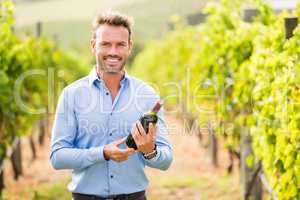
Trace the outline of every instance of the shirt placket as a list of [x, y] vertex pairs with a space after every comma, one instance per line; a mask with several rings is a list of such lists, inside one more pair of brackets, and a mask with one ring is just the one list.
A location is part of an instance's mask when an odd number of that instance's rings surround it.
[[[105, 96], [105, 101], [104, 101], [107, 106], [104, 110], [108, 111], [108, 129], [107, 127], [108, 134], [108, 143], [112, 143], [116, 138], [115, 134], [117, 133], [118, 129], [118, 120], [114, 114], [114, 110], [117, 104], [119, 98], [123, 91], [124, 86], [124, 82], [123, 82], [119, 91], [113, 103], [112, 99], [108, 89], [106, 88], [105, 84], [101, 84], [104, 90]], [[108, 176], [109, 194], [109, 195], [115, 192], [114, 190], [113, 192], [114, 185], [117, 184], [117, 167], [115, 162], [111, 160], [110, 159], [107, 163]]]

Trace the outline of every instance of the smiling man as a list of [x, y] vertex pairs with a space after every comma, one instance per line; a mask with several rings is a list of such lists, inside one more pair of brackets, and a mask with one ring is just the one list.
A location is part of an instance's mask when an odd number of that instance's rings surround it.
[[[127, 60], [132, 48], [132, 23], [130, 18], [119, 13], [109, 12], [96, 17], [94, 24], [91, 45], [92, 52], [95, 56], [96, 64], [88, 75], [65, 87], [59, 99], [52, 131], [51, 150], [50, 160], [55, 169], [72, 169], [72, 179], [68, 186], [74, 200], [100, 200], [104, 199], [127, 200], [146, 200], [145, 191], [148, 185], [148, 180], [144, 171], [145, 166], [164, 170], [168, 169], [173, 159], [171, 146], [166, 137], [167, 132], [162, 108], [158, 113], [159, 120], [156, 125], [150, 124], [149, 133], [145, 132], [138, 120], [142, 114], [150, 110], [160, 98], [151, 86], [137, 78], [130, 76], [124, 69]], [[132, 133], [138, 149], [128, 148], [125, 143], [127, 136]]]

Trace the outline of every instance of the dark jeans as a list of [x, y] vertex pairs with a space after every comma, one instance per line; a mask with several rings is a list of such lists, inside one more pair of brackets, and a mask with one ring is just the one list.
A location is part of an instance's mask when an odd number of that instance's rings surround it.
[[146, 195], [143, 196], [135, 200], [147, 200]]
[[[72, 200], [105, 200], [105, 198], [103, 198], [87, 195], [78, 194], [76, 195], [73, 194], [73, 196]], [[145, 194], [144, 195], [137, 197], [120, 198], [113, 198], [113, 200], [147, 200], [147, 198]]]

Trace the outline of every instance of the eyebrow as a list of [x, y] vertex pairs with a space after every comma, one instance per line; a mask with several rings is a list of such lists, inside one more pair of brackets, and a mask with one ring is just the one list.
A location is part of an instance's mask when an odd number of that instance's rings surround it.
[[[99, 41], [99, 43], [111, 43], [115, 41], [113, 41]], [[125, 43], [125, 45], [127, 41], [116, 41], [116, 43]]]
[[124, 41], [122, 41], [117, 43], [121, 44], [126, 44], [126, 42]]

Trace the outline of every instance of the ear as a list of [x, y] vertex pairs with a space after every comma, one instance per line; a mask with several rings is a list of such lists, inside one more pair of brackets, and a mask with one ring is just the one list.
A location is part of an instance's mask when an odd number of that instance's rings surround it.
[[129, 42], [129, 54], [131, 54], [133, 47], [133, 41], [131, 39]]
[[96, 44], [96, 39], [92, 38], [90, 41], [90, 45], [92, 53], [95, 54], [96, 50], [95, 48]]

